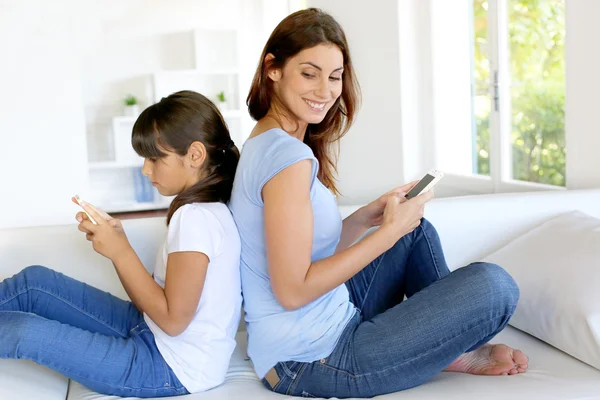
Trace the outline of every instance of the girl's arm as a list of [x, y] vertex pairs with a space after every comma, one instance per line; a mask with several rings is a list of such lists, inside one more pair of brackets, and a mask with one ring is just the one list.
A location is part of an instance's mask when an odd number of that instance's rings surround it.
[[[284, 169], [267, 182], [263, 188], [262, 193], [264, 203], [265, 231], [269, 272], [274, 293], [279, 303], [287, 310], [300, 308], [344, 283], [380, 255], [392, 247], [397, 240], [417, 227], [422, 217], [424, 204], [431, 198], [431, 194], [420, 196], [400, 204], [400, 196], [391, 195], [386, 198], [387, 204], [381, 227], [371, 235], [352, 246], [322, 260], [311, 262], [312, 244], [314, 232], [312, 207], [310, 199], [311, 160], [303, 160]], [[348, 241], [359, 232], [358, 223], [346, 232], [344, 241]]]
[[132, 249], [113, 260], [116, 270], [125, 289], [132, 301], [141, 312], [145, 312], [164, 332], [171, 336], [176, 336], [184, 332], [195, 315], [201, 295], [206, 276], [209, 260], [205, 254], [197, 252], [179, 252], [169, 254], [167, 263], [165, 285], [164, 289], [154, 280], [144, 267], [136, 253]]
[[108, 258], [113, 262], [120, 280], [134, 305], [142, 312], [146, 313], [164, 332], [171, 336], [176, 336], [180, 334], [187, 328], [195, 313], [200, 299], [208, 267], [209, 259], [204, 253], [192, 251], [186, 252], [173, 252], [168, 255], [165, 288], [161, 288], [147, 271], [131, 246], [122, 228], [120, 221], [116, 219], [107, 219], [90, 206], [84, 203], [82, 207], [99, 223], [95, 225], [82, 213], [77, 215], [80, 222], [79, 229], [87, 233], [86, 238], [92, 242], [94, 250]]

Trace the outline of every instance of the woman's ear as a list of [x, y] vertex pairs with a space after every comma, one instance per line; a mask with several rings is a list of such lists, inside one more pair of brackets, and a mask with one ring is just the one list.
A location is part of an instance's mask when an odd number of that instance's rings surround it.
[[264, 62], [265, 68], [266, 68], [268, 77], [273, 81], [276, 82], [281, 79], [281, 69], [273, 66], [275, 57], [273, 54], [270, 53], [265, 56]]
[[203, 143], [198, 141], [194, 141], [188, 149], [187, 158], [191, 167], [196, 169], [201, 167], [204, 163], [207, 157], [207, 153], [206, 148]]

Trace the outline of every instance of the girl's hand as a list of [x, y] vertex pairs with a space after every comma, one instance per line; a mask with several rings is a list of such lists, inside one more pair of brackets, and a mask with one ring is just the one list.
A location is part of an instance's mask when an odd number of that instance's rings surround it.
[[429, 191], [409, 200], [405, 200], [403, 194], [393, 193], [388, 196], [382, 219], [383, 221], [380, 229], [386, 233], [386, 237], [390, 240], [390, 247], [402, 237], [411, 232], [419, 226], [423, 217], [425, 204], [434, 197], [433, 191]]
[[386, 193], [362, 208], [363, 224], [366, 228], [370, 228], [374, 226], [380, 226], [383, 222], [383, 216], [388, 200], [392, 196], [399, 195], [400, 202], [405, 201], [404, 197], [406, 194], [418, 181], [414, 181], [396, 188]]
[[111, 217], [102, 211], [87, 203], [82, 202], [81, 206], [98, 224], [96, 225], [92, 223], [84, 212], [80, 212], [75, 216], [80, 223], [78, 227], [79, 230], [86, 233], [86, 239], [92, 242], [94, 250], [114, 262], [123, 256], [128, 254], [133, 251], [122, 227], [121, 221]]

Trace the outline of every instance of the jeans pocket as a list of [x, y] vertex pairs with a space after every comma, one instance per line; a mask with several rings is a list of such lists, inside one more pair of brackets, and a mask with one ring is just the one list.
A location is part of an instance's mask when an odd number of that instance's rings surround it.
[[354, 373], [344, 367], [347, 367], [344, 365], [338, 365], [342, 363], [337, 363], [329, 362], [327, 358], [325, 358], [318, 361], [314, 361], [313, 364], [318, 365], [324, 368], [340, 373], [350, 376], [351, 378], [355, 378], [356, 377]]

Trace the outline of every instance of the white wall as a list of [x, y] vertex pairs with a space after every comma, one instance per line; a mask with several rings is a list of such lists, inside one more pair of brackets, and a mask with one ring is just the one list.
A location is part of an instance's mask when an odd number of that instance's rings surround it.
[[77, 9], [77, 0], [48, 2], [44, 0], [4, 0], [0, 6], [0, 87], [2, 91], [0, 98], [0, 227], [60, 223], [73, 219], [74, 214], [69, 202], [76, 189], [85, 187], [87, 178], [85, 132], [80, 73], [80, 60], [77, 56], [77, 32], [79, 27], [70, 12]]
[[572, 189], [579, 189], [600, 187], [600, 130], [598, 120], [600, 105], [598, 97], [600, 90], [600, 53], [598, 52], [597, 39], [600, 35], [600, 24], [598, 24], [598, 15], [600, 15], [600, 2], [596, 0], [566, 1], [566, 102], [567, 188]]
[[0, 146], [3, 151], [0, 157], [0, 228], [22, 226], [72, 223], [78, 208], [69, 201], [72, 194], [90, 194], [88, 170], [88, 144], [93, 158], [110, 158], [111, 149], [106, 139], [112, 116], [121, 114], [121, 101], [128, 92], [139, 96], [143, 107], [151, 101], [150, 73], [157, 70], [194, 67], [191, 30], [200, 27], [210, 29], [241, 28], [240, 45], [242, 49], [242, 94], [247, 91], [266, 37], [278, 21], [287, 14], [289, 3], [276, 0], [127, 0], [57, 0], [50, 2], [43, 0], [0, 0], [0, 89]]
[[364, 1], [356, 0], [310, 0], [308, 5], [320, 8], [330, 13], [342, 26], [346, 34], [357, 75], [361, 85], [363, 102], [354, 126], [342, 140], [339, 168], [340, 188], [343, 196], [339, 201], [346, 204], [369, 201], [377, 194], [380, 194], [403, 182], [404, 178], [401, 135], [402, 125], [401, 113], [402, 109], [400, 77], [400, 66], [398, 18], [398, 0], [378, 0], [375, 6], [366, 5]]

